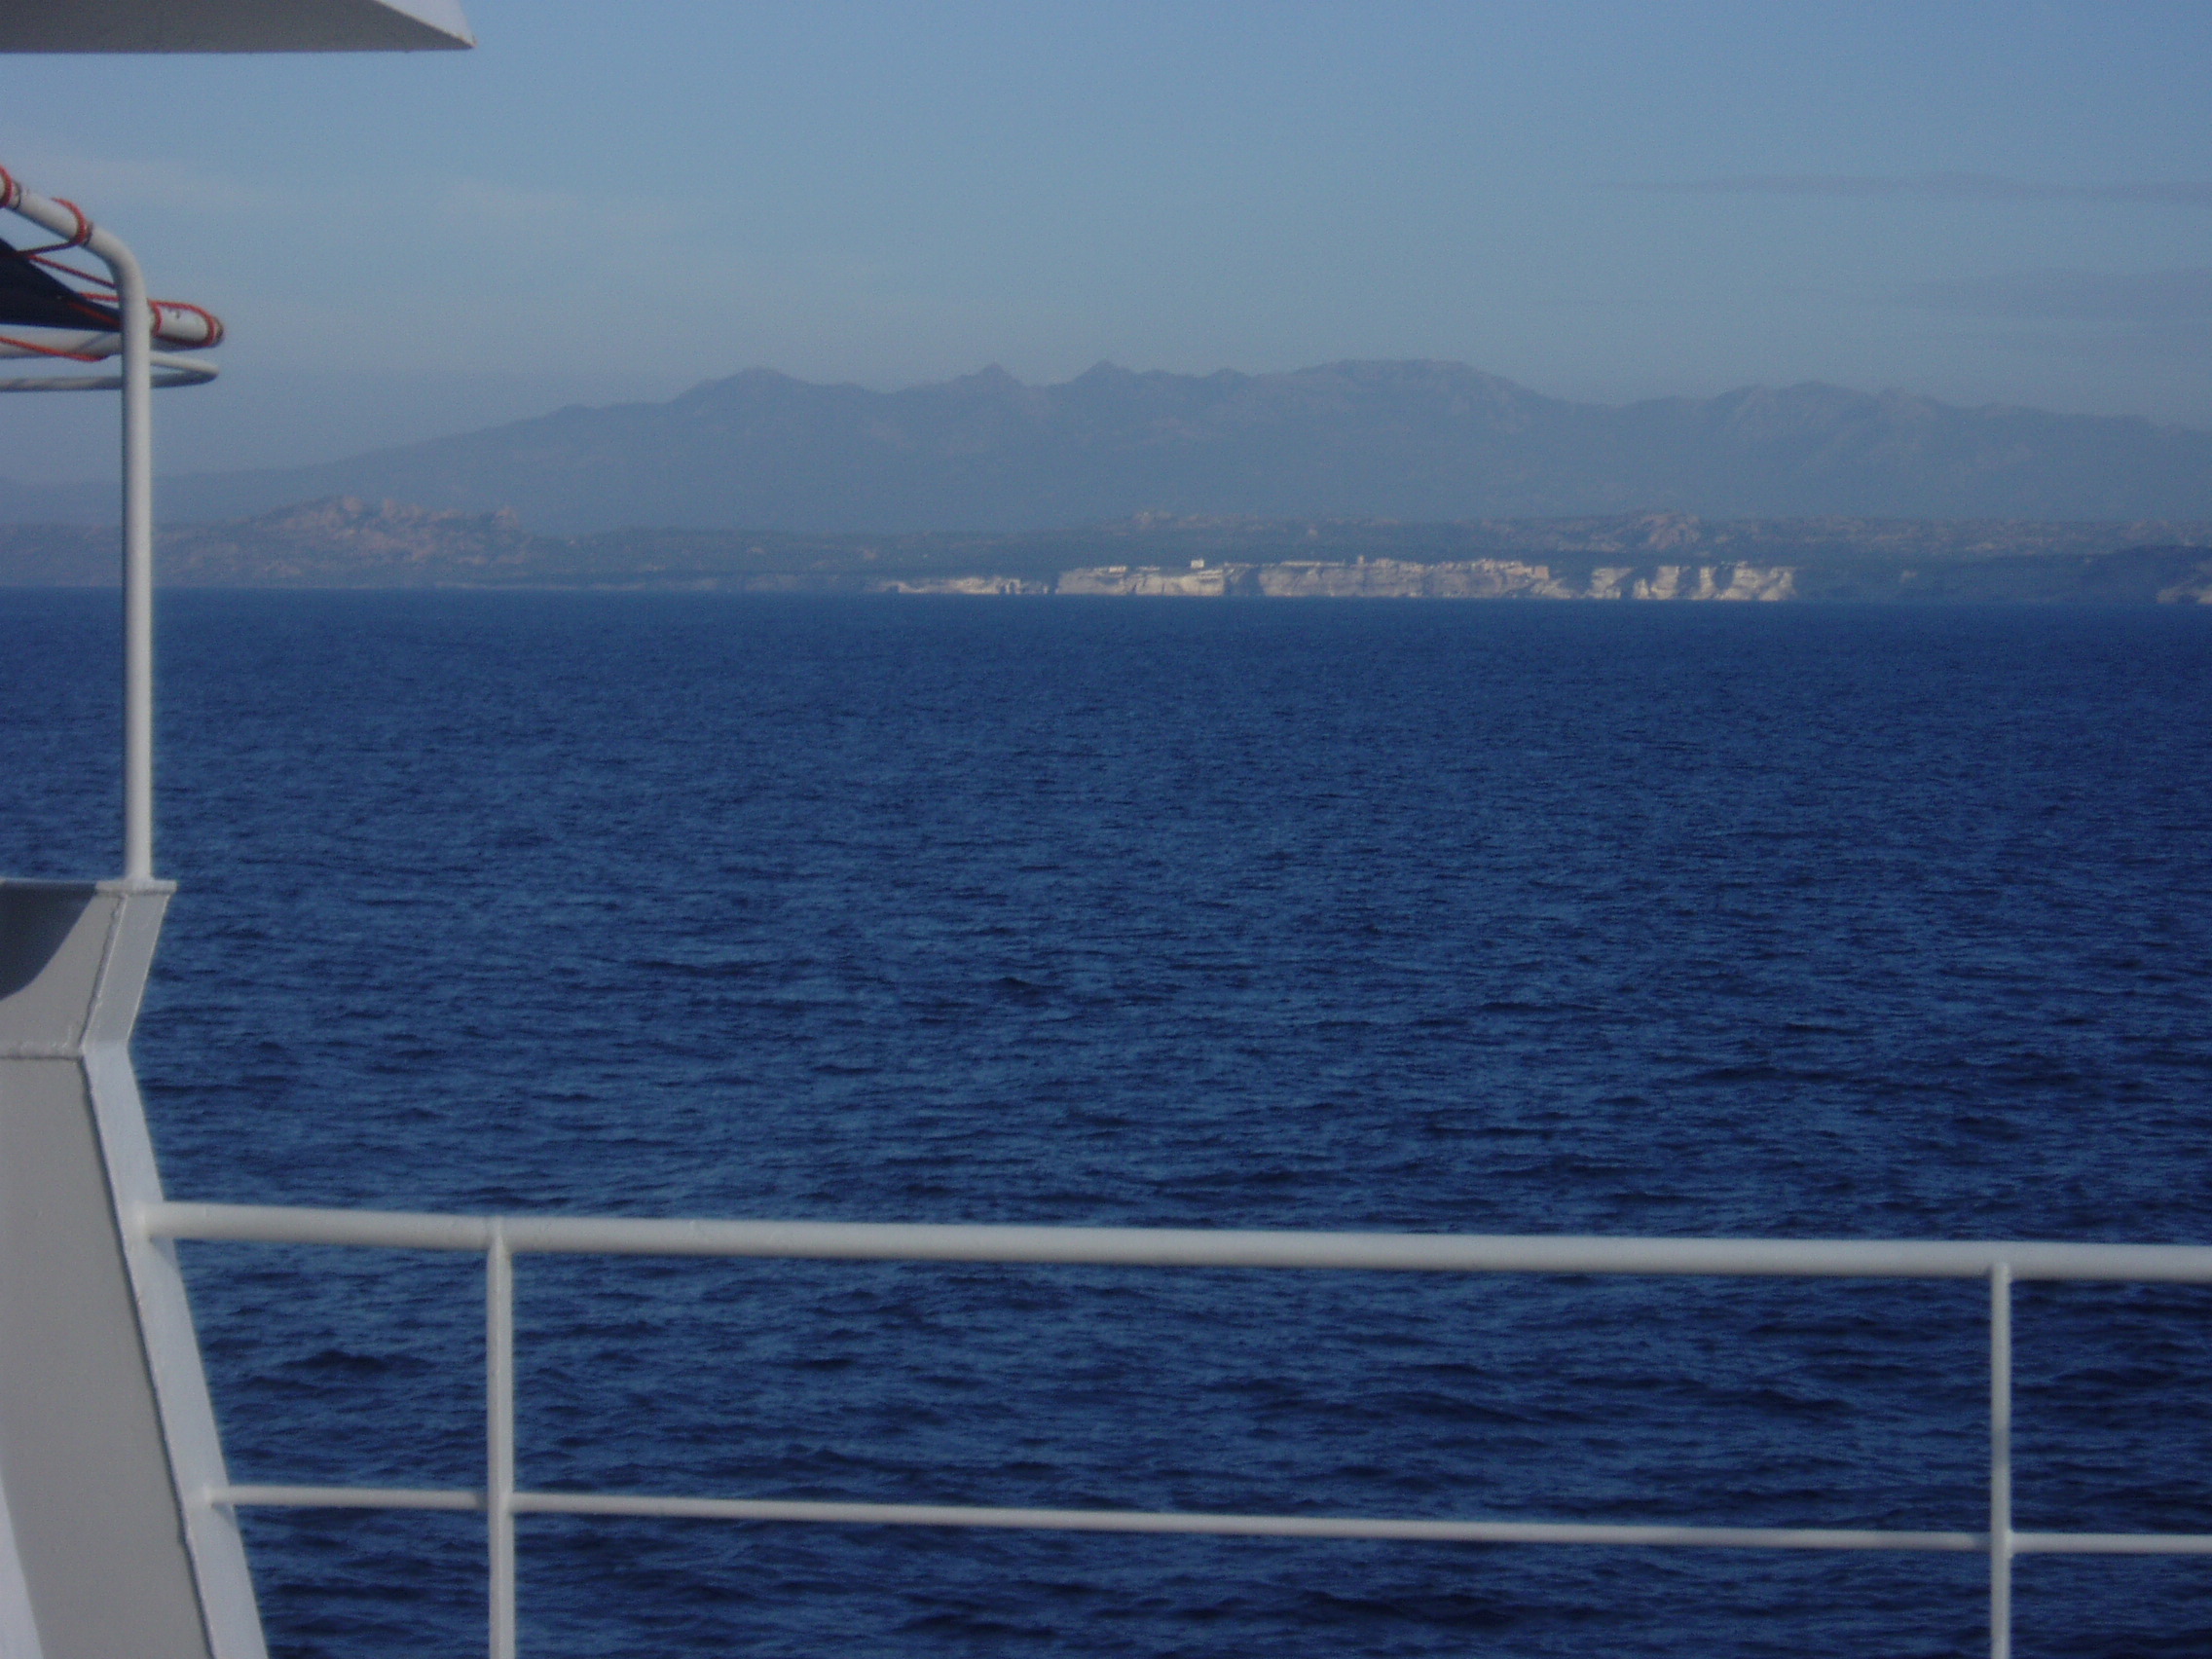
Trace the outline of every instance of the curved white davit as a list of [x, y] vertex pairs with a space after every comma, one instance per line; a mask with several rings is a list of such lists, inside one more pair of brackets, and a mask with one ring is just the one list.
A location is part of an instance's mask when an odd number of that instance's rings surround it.
[[458, 0], [10, 0], [0, 7], [0, 53], [246, 53], [462, 50], [475, 44]]
[[[56, 240], [17, 244], [0, 236], [0, 359], [33, 359], [56, 369], [63, 363], [95, 364], [126, 354], [125, 290], [137, 287], [135, 263], [122, 242], [100, 229], [72, 202], [36, 195], [0, 166], [0, 207]], [[141, 300], [146, 322], [150, 383], [154, 387], [200, 384], [216, 378], [213, 364], [153, 349], [163, 347], [212, 348], [224, 339], [222, 322], [203, 308], [183, 301]], [[114, 389], [125, 386], [126, 375], [77, 372], [0, 376], [0, 391]], [[107, 266], [107, 276], [82, 268], [80, 250]]]
[[[95, 365], [92, 370], [0, 377], [0, 392], [120, 388], [123, 394], [123, 499], [125, 620], [125, 878], [152, 880], [152, 476], [150, 393], [156, 387], [205, 383], [218, 371], [203, 360], [156, 350], [156, 345], [214, 346], [222, 339], [222, 325], [210, 313], [189, 303], [150, 300], [138, 263], [126, 243], [96, 226], [75, 203], [39, 196], [0, 167], [0, 206], [55, 240], [18, 247], [0, 241], [0, 358], [34, 358], [55, 369], [63, 364]], [[107, 268], [104, 276], [78, 263], [80, 249]], [[119, 357], [119, 373], [100, 372], [96, 365]]]

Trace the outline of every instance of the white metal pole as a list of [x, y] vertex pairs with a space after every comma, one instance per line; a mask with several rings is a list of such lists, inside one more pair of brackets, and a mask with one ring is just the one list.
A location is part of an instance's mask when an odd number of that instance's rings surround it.
[[120, 323], [122, 413], [122, 569], [124, 607], [124, 876], [130, 881], [147, 881], [153, 877], [153, 607], [152, 313], [141, 270], [131, 250], [111, 233], [93, 226], [74, 204], [42, 197], [9, 180], [5, 206], [66, 240], [65, 245], [84, 246], [107, 267], [114, 282]]
[[516, 1574], [514, 1522], [515, 1452], [513, 1337], [513, 1260], [500, 1225], [495, 1220], [487, 1257], [487, 1510], [489, 1562], [489, 1659], [516, 1659]]
[[1991, 1460], [1989, 1501], [1990, 1659], [2010, 1659], [2011, 1561], [2013, 1553], [2010, 1451], [2011, 1396], [2010, 1268], [2001, 1261], [1990, 1270], [1990, 1337], [1991, 1341], [1990, 1421]]
[[153, 478], [151, 398], [151, 316], [141, 273], [134, 259], [119, 247], [99, 250], [114, 272], [122, 325], [122, 478], [125, 664], [124, 768], [125, 879], [145, 882], [153, 878]]

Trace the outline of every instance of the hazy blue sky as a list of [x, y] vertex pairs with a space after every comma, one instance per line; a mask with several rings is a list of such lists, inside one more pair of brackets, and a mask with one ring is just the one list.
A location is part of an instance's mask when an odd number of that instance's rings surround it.
[[[219, 386], [162, 398], [165, 470], [309, 461], [580, 402], [661, 395], [754, 365], [887, 388], [1000, 363], [1028, 381], [1061, 379], [1103, 357], [1135, 368], [1271, 370], [1358, 355], [1459, 358], [1555, 394], [1608, 400], [1809, 379], [2212, 424], [2212, 5], [2141, 3], [734, 3], [730, 0], [469, 0], [477, 52], [402, 57], [0, 58], [0, 160], [47, 192], [73, 196], [136, 244], [162, 291], [210, 304], [234, 329]], [[0, 475], [61, 479], [105, 468], [106, 400], [0, 399]]]

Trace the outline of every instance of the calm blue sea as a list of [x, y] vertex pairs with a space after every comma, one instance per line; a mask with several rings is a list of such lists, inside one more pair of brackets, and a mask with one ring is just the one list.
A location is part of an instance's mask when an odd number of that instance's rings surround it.
[[[171, 1194], [227, 1200], [732, 1216], [1496, 1231], [2212, 1241], [2212, 616], [2140, 611], [198, 593], [164, 600], [161, 865], [181, 883], [136, 1051]], [[1451, 1279], [982, 1267], [529, 1260], [520, 1265], [524, 1482], [724, 1495], [1976, 1530], [1982, 1525], [1986, 1352], [1979, 1285]], [[525, 1653], [798, 1659], [1949, 1656], [1985, 1642], [1979, 1560], [1130, 1538], [526, 1519]], [[196, 1245], [188, 1262], [236, 1478], [473, 1487], [481, 1482], [481, 1272], [469, 1260]], [[2212, 1530], [2212, 1295], [2167, 1289], [2025, 1287], [2018, 1296], [2018, 1519], [2023, 1528]], [[0, 869], [85, 876], [114, 866], [112, 596], [0, 593]], [[249, 1531], [274, 1644], [287, 1658], [480, 1652], [482, 1530], [472, 1518], [261, 1512]], [[2212, 1652], [2212, 1563], [2025, 1558], [2019, 1565], [2019, 1653], [2114, 1658]]]

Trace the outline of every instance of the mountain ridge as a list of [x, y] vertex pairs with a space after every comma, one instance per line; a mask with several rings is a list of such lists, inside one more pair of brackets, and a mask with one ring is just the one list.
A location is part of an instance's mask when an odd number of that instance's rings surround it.
[[[1607, 405], [1560, 400], [1465, 364], [1415, 359], [1344, 361], [1278, 373], [1132, 371], [1102, 362], [1063, 383], [1027, 386], [1001, 367], [894, 391], [810, 383], [762, 367], [701, 383], [663, 402], [568, 406], [543, 416], [312, 466], [166, 478], [161, 490], [166, 519], [239, 519], [312, 498], [391, 498], [473, 513], [513, 506], [535, 531], [581, 535], [633, 526], [792, 533], [1020, 532], [1073, 528], [1147, 513], [1445, 521], [1680, 511], [1718, 518], [1826, 516], [2064, 520], [2212, 518], [2212, 434], [2132, 417], [2078, 416], [2009, 405], [1965, 408], [1905, 391], [1863, 392], [1817, 382]], [[17, 523], [113, 516], [102, 489], [0, 487], [0, 514]]]

